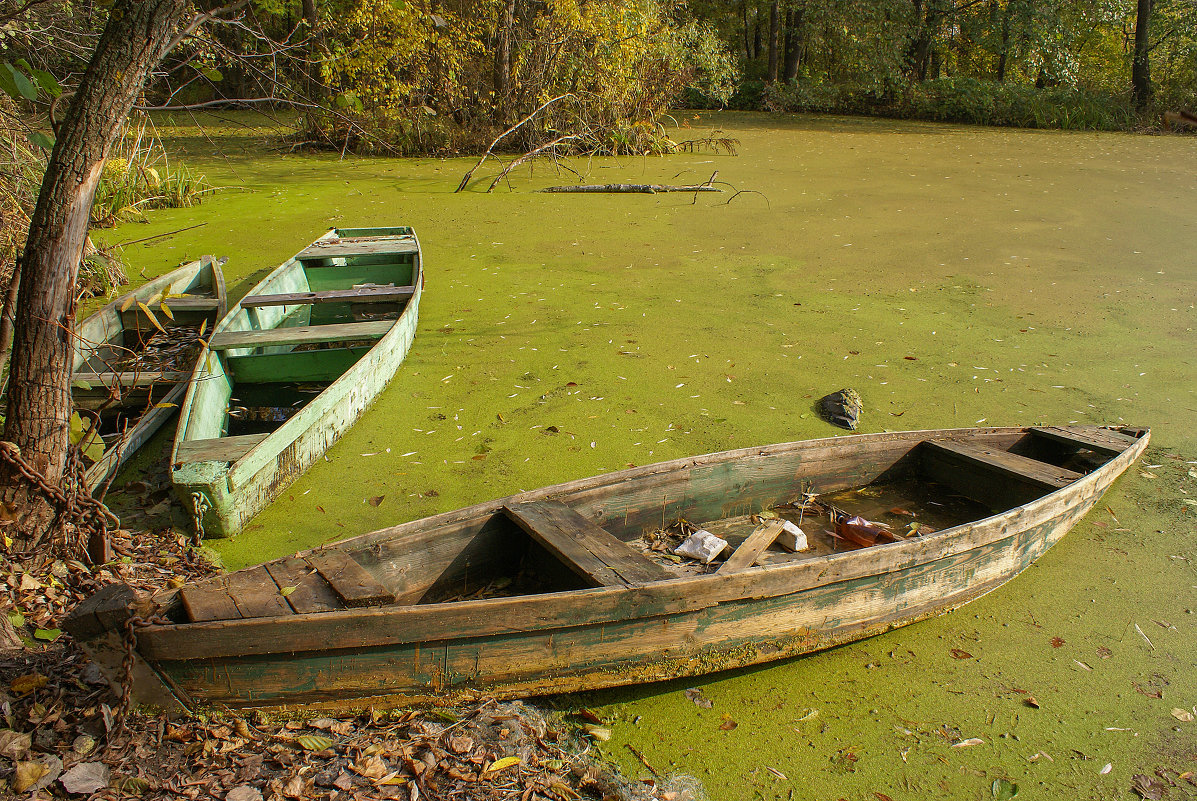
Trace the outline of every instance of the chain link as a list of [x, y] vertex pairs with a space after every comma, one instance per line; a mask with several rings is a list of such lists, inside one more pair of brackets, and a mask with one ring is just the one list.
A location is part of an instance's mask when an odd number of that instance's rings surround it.
[[211, 509], [211, 505], [205, 495], [199, 491], [191, 492], [192, 512], [194, 527], [192, 542], [193, 546], [198, 547], [200, 546], [205, 535], [203, 524], [203, 517], [206, 512]]
[[138, 629], [154, 625], [170, 625], [173, 621], [159, 615], [151, 615], [147, 617], [132, 615], [124, 623], [124, 656], [122, 667], [120, 698], [115, 712], [113, 732], [120, 732], [126, 730], [126, 721], [132, 702], [133, 671], [135, 666]]
[[[18, 446], [9, 441], [0, 441], [0, 458], [9, 464], [39, 492], [52, 502], [58, 513], [58, 525], [63, 528], [68, 523], [74, 523], [77, 531], [93, 531], [105, 538], [110, 528], [119, 526], [119, 519], [102, 503], [78, 488], [84, 485], [78, 475], [69, 492], [60, 486], [48, 481], [43, 474], [25, 460]], [[76, 460], [69, 462], [66, 475], [79, 474], [80, 466]]]

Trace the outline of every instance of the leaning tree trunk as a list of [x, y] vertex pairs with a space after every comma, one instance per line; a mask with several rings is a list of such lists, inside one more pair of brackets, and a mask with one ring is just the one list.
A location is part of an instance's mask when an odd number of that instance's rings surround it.
[[[20, 264], [20, 286], [3, 438], [19, 446], [24, 461], [55, 486], [63, 479], [68, 447], [69, 420], [72, 410], [70, 379], [75, 306], [75, 286], [94, 194], [105, 158], [148, 75], [166, 53], [188, 7], [187, 0], [115, 0], [104, 31], [60, 129], [43, 179]], [[10, 531], [16, 551], [36, 546], [54, 520], [55, 510], [7, 461], [0, 461], [0, 501], [16, 519]]]
[[1149, 25], [1153, 2], [1149, 0], [1137, 0], [1136, 20], [1132, 69], [1132, 97], [1134, 106], [1140, 111], [1149, 104], [1154, 94], [1150, 73], [1150, 54]]

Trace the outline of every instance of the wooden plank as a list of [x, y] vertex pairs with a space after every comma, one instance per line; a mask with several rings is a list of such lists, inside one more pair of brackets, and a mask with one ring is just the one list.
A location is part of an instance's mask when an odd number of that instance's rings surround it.
[[278, 586], [264, 567], [259, 566], [228, 574], [222, 579], [227, 591], [236, 604], [242, 618], [262, 618], [293, 614], [293, 610], [281, 594]]
[[310, 304], [351, 302], [356, 303], [394, 303], [410, 298], [414, 293], [414, 286], [374, 286], [340, 290], [259, 295], [244, 297], [239, 304], [244, 308], [257, 308], [269, 306], [303, 305]]
[[420, 252], [415, 237], [407, 236], [376, 238], [372, 237], [319, 240], [308, 246], [295, 257], [298, 261], [356, 256], [416, 254]]
[[209, 581], [196, 586], [182, 588], [180, 595], [184, 609], [192, 622], [199, 622], [241, 619], [241, 614], [236, 604], [223, 586], [214, 581]]
[[393, 603], [396, 597], [389, 589], [378, 582], [371, 574], [349, 555], [340, 549], [332, 548], [309, 553], [306, 559], [332, 587], [348, 607], [376, 606]]
[[529, 503], [514, 503], [504, 507], [504, 513], [534, 539], [559, 558], [579, 576], [597, 586], [634, 586], [676, 577], [571, 508], [558, 501], [546, 500]]
[[720, 568], [716, 572], [722, 574], [733, 573], [751, 566], [760, 554], [773, 544], [784, 528], [783, 522], [779, 520], [771, 520], [754, 530], [736, 549]]
[[928, 441], [925, 447], [938, 451], [951, 454], [970, 463], [1052, 489], [1063, 488], [1082, 477], [1082, 474], [995, 448], [985, 448], [949, 440]]
[[367, 345], [348, 348], [332, 348], [271, 354], [257, 353], [241, 356], [227, 356], [224, 361], [227, 372], [232, 375], [237, 384], [292, 381], [303, 382], [335, 381], [371, 350]]
[[153, 304], [148, 304], [152, 312], [164, 305], [172, 311], [198, 311], [219, 310], [221, 303], [221, 298], [193, 295], [181, 297], [165, 297]]
[[1121, 453], [1136, 442], [1136, 438], [1109, 429], [1063, 427], [1051, 426], [1030, 428], [1032, 434], [1076, 447], [1088, 449], [1104, 455], [1114, 456]]
[[284, 597], [295, 612], [299, 614], [330, 611], [345, 608], [339, 598], [325, 579], [313, 568], [301, 559], [292, 557], [267, 563], [264, 566], [279, 587], [281, 592], [289, 588], [293, 588]]
[[137, 387], [141, 388], [188, 381], [190, 373], [182, 371], [124, 371], [122, 372], [74, 372], [71, 378], [72, 386], [81, 389], [78, 385], [82, 383], [91, 385], [91, 389], [118, 386], [125, 388]]
[[231, 331], [214, 334], [209, 343], [211, 350], [218, 351], [240, 348], [255, 348], [276, 345], [294, 345], [374, 339], [381, 339], [396, 322], [392, 320], [375, 321], [316, 326], [299, 326], [252, 331]]
[[268, 437], [269, 433], [260, 433], [198, 440], [183, 440], [178, 443], [175, 464], [210, 461], [217, 462], [235, 462]]

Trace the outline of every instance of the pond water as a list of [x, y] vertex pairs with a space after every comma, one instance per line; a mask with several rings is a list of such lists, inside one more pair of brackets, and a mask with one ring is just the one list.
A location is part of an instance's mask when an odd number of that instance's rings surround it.
[[[735, 447], [835, 435], [813, 409], [820, 396], [850, 385], [864, 398], [861, 431], [1050, 423], [1123, 423], [1153, 428], [1153, 450], [1064, 541], [1013, 583], [952, 614], [815, 656], [713, 677], [558, 699], [562, 706], [587, 705], [614, 730], [600, 748], [632, 775], [674, 771], [700, 777], [712, 798], [991, 798], [995, 779], [1018, 783], [1023, 798], [1127, 798], [1133, 774], [1193, 770], [1197, 727], [1172, 715], [1196, 703], [1197, 428], [1194, 328], [1197, 287], [1197, 138], [986, 129], [863, 119], [684, 113], [674, 139], [701, 138], [717, 128], [738, 141], [737, 153], [570, 161], [592, 183], [693, 183], [717, 172], [724, 194], [564, 195], [532, 191], [578, 179], [545, 163], [513, 173], [509, 184], [484, 195], [497, 164], [481, 170], [473, 192], [452, 193], [473, 159], [360, 159], [272, 152], [245, 117], [207, 118], [203, 133], [189, 123], [162, 127], [175, 151], [225, 189], [197, 208], [154, 212], [150, 221], [106, 232], [110, 243], [165, 235], [125, 249], [126, 260], [148, 278], [205, 252], [225, 257], [230, 297], [238, 297], [276, 265], [331, 226], [413, 225], [422, 240], [427, 278], [416, 345], [388, 389], [346, 437], [235, 539], [212, 543], [230, 568], [502, 495], [625, 467]], [[700, 709], [681, 691], [698, 686], [714, 706]], [[1195, 792], [1182, 778], [1169, 797]]]

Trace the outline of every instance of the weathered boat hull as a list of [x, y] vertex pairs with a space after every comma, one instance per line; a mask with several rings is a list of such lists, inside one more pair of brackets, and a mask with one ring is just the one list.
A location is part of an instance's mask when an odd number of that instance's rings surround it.
[[[830, 490], [883, 478], [929, 458], [917, 448], [921, 440], [967, 436], [989, 449], [1014, 445], [1028, 434], [1023, 428], [855, 436], [737, 451], [655, 465], [540, 490], [358, 537], [335, 546], [393, 589], [396, 603], [382, 607], [155, 626], [142, 631], [137, 651], [154, 676], [142, 684], [143, 697], [195, 707], [213, 704], [242, 707], [306, 704], [354, 707], [452, 702], [479, 695], [518, 696], [615, 686], [705, 673], [811, 652], [875, 634], [953, 609], [988, 592], [1017, 575], [1057, 541], [1095, 504], [1107, 488], [1147, 446], [1146, 431], [1104, 465], [1056, 490], [992, 516], [921, 537], [863, 549], [753, 567], [727, 575], [715, 573], [626, 586], [606, 586], [534, 595], [443, 603], [414, 603], [464, 571], [484, 569], [497, 516], [518, 505], [560, 500], [622, 539], [660, 524], [662, 515], [700, 520], [729, 511], [751, 513], [800, 497], [805, 482]], [[84, 621], [75, 635], [103, 661], [103, 623]], [[435, 578], [423, 565], [444, 561], [433, 552], [462, 545], [468, 543]]]
[[[297, 413], [269, 435], [238, 452], [206, 458], [186, 449], [200, 441], [214, 441], [225, 436], [230, 392], [218, 392], [230, 361], [210, 348], [203, 353], [182, 408], [171, 461], [174, 488], [204, 537], [217, 538], [236, 534], [298, 476], [308, 469], [360, 416], [393, 377], [411, 346], [416, 330], [423, 277], [417, 242], [410, 229], [335, 229], [272, 272], [249, 292], [247, 297], [282, 297], [270, 294], [308, 288], [306, 278], [297, 286], [301, 256], [324, 241], [339, 240], [348, 230], [361, 237], [373, 231], [407, 231], [401, 235], [415, 243], [412, 292], [393, 325], [363, 354], [363, 348], [339, 348], [337, 354], [324, 350], [322, 358], [334, 365], [335, 380]], [[273, 307], [245, 309], [244, 300], [218, 325], [214, 336], [268, 330], [279, 318], [264, 320]], [[255, 358], [268, 363], [254, 369], [264, 381], [286, 372], [286, 346], [265, 346]], [[253, 352], [255, 347], [229, 349], [235, 360]], [[298, 380], [305, 374], [293, 369], [289, 376]], [[279, 305], [284, 312], [303, 303]], [[338, 267], [326, 267], [324, 272], [336, 274]]]
[[[126, 339], [156, 330], [142, 306], [158, 297], [156, 319], [171, 324], [206, 324], [209, 330], [225, 315], [227, 304], [224, 280], [219, 261], [210, 256], [205, 256], [154, 279], [109, 303], [77, 325], [75, 336], [73, 395], [78, 406], [93, 408], [113, 406], [111, 387], [120, 380], [119, 373], [109, 372], [104, 351], [115, 346], [123, 349]], [[173, 416], [183, 398], [193, 365], [188, 365], [186, 370], [169, 373], [139, 394], [135, 386], [128, 389], [123, 405], [143, 407], [132, 415], [136, 421], [126, 428], [119, 443], [109, 449], [85, 471], [85, 483], [90, 493], [97, 489]], [[195, 298], [175, 298], [200, 291], [210, 296], [210, 302], [193, 305]], [[170, 312], [161, 311], [164, 302]]]

